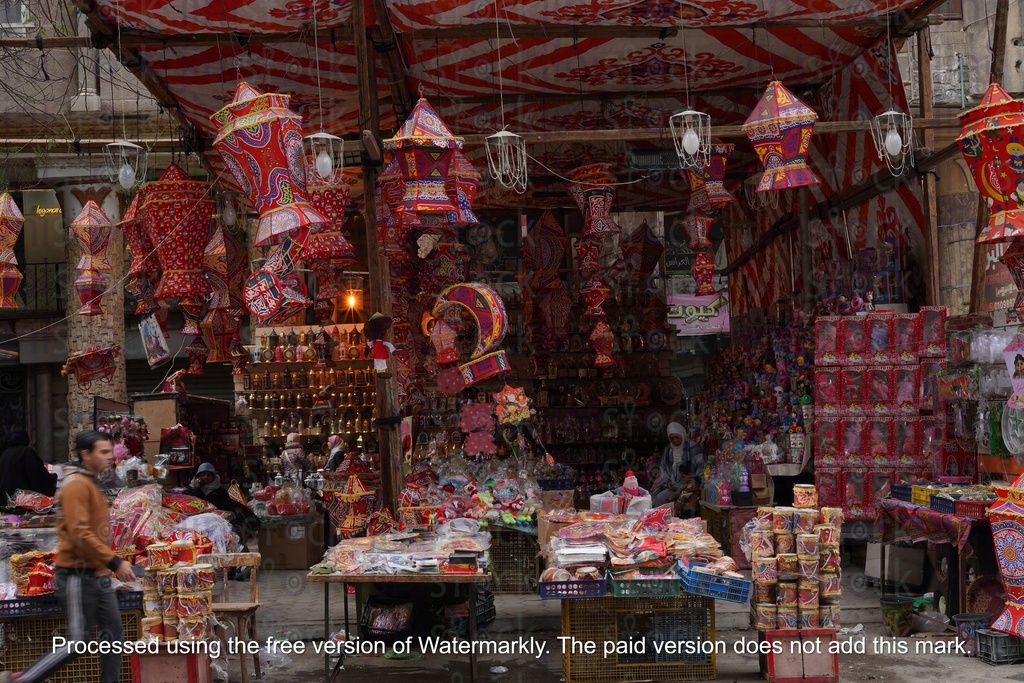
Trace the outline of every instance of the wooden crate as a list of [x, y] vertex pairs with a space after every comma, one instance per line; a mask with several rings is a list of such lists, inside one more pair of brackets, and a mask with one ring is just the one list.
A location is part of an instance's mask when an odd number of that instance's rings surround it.
[[[838, 654], [828, 654], [829, 646], [837, 638], [835, 629], [776, 629], [759, 632], [759, 642], [781, 643], [782, 652], [778, 654], [772, 652], [759, 654], [761, 675], [769, 683], [838, 683]], [[805, 654], [798, 648], [795, 652], [792, 644], [819, 640], [821, 652]]]

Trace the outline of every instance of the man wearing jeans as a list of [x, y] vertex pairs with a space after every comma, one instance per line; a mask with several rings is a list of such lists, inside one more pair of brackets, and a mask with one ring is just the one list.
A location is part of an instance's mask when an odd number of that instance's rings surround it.
[[[65, 469], [66, 474], [57, 498], [60, 515], [57, 527], [58, 545], [55, 561], [57, 594], [65, 606], [69, 641], [91, 641], [93, 627], [97, 625], [101, 640], [118, 641], [124, 639], [118, 606], [111, 584], [111, 573], [123, 582], [132, 581], [135, 575], [131, 564], [117, 557], [110, 546], [110, 526], [108, 506], [96, 483], [96, 476], [113, 467], [112, 444], [106, 435], [93, 431], [83, 431], [76, 435], [75, 449], [78, 460]], [[40, 683], [78, 656], [68, 647], [46, 655], [22, 673], [0, 672], [0, 682]], [[100, 654], [101, 683], [117, 683], [119, 679], [120, 654]]]

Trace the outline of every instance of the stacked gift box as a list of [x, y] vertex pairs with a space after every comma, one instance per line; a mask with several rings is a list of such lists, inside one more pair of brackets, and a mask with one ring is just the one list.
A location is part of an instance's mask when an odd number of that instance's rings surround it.
[[818, 508], [815, 487], [808, 485], [796, 485], [794, 489], [794, 507], [758, 507], [751, 536], [751, 550], [754, 586], [751, 596], [752, 625], [759, 630], [788, 629], [839, 628], [841, 595], [840, 532], [843, 519], [842, 509], [834, 507]]
[[144, 617], [141, 623], [142, 636], [162, 641], [185, 640], [202, 640], [208, 636], [207, 620], [212, 612], [212, 590], [215, 579], [215, 570], [210, 564], [195, 564], [199, 556], [193, 543], [186, 541], [150, 544], [147, 549], [147, 566], [143, 579], [143, 603]]
[[847, 519], [874, 519], [876, 503], [890, 483], [930, 476], [943, 439], [941, 412], [935, 410], [937, 380], [945, 365], [945, 307], [932, 307], [913, 315], [874, 311], [865, 315], [819, 317], [815, 322], [816, 364], [813, 393], [816, 412], [814, 443], [816, 478], [821, 505], [841, 507]]

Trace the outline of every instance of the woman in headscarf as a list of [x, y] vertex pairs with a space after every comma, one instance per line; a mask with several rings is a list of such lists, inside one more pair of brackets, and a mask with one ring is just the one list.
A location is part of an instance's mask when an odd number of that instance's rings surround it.
[[689, 439], [683, 426], [678, 422], [668, 424], [667, 431], [669, 443], [665, 448], [659, 464], [656, 478], [651, 490], [652, 503], [655, 507], [669, 503], [676, 499], [686, 483], [687, 475], [699, 479], [704, 466], [704, 454], [700, 447]]
[[337, 434], [334, 434], [329, 437], [328, 442], [329, 457], [325, 469], [328, 472], [334, 472], [341, 464], [345, 455], [344, 443], [341, 436]]
[[301, 443], [301, 438], [300, 434], [294, 432], [287, 435], [285, 448], [280, 457], [282, 475], [286, 478], [293, 478], [303, 470], [307, 472], [311, 470], [310, 462]]

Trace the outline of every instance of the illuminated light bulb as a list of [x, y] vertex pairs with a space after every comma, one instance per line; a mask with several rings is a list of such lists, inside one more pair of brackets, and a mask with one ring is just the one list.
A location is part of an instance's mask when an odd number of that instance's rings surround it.
[[129, 164], [125, 163], [120, 168], [118, 174], [118, 182], [125, 190], [129, 190], [134, 185], [136, 177], [136, 172]]
[[349, 294], [347, 297], [347, 302], [348, 308], [353, 309], [356, 307], [357, 300], [355, 294]]
[[225, 206], [222, 212], [222, 219], [225, 225], [231, 227], [235, 225], [237, 221], [237, 212], [233, 204], [229, 202]]
[[319, 152], [315, 160], [315, 167], [317, 172], [322, 178], [326, 178], [330, 177], [333, 171], [333, 161], [330, 154], [326, 150]]
[[682, 143], [684, 151], [689, 155], [694, 155], [698, 152], [700, 145], [700, 139], [696, 131], [692, 128], [688, 128], [684, 134], [683, 137]]
[[891, 128], [887, 133], [884, 142], [884, 147], [888, 155], [894, 157], [899, 155], [903, 146], [903, 142], [899, 133], [895, 128]]

